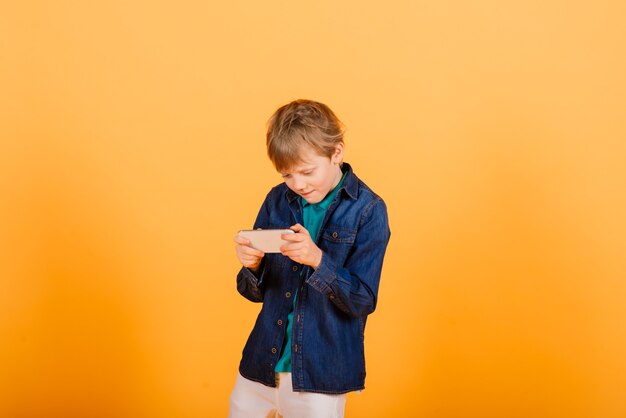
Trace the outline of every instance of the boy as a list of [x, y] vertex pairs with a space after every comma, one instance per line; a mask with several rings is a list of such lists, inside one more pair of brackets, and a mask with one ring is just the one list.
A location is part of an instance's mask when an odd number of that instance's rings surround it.
[[365, 377], [364, 332], [367, 316], [375, 310], [383, 260], [390, 234], [385, 203], [354, 174], [349, 164], [343, 162], [344, 148], [342, 123], [325, 104], [308, 100], [296, 100], [278, 109], [268, 122], [267, 147], [269, 157], [285, 181], [268, 192], [253, 228], [291, 228], [295, 233], [281, 236], [289, 243], [282, 246], [280, 254], [266, 254], [248, 246], [249, 240], [236, 236], [236, 255], [243, 266], [237, 277], [237, 289], [248, 300], [264, 303], [244, 349], [237, 380], [230, 399], [230, 417], [343, 417], [346, 393], [363, 389]]

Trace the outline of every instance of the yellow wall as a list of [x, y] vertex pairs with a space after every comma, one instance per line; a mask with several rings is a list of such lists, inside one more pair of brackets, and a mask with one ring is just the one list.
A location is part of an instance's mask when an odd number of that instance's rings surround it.
[[306, 1], [171, 1], [1, 1], [0, 7], [0, 417], [224, 417], [240, 354], [259, 307], [238, 296], [235, 287], [236, 260], [231, 239], [238, 229], [250, 226], [266, 191], [280, 180], [264, 154], [264, 123], [277, 106], [296, 98], [313, 98], [329, 104], [348, 126], [346, 160], [389, 203], [392, 237], [381, 284], [379, 308], [370, 319], [366, 336], [367, 390], [349, 397], [346, 417], [580, 417], [626, 417], [626, 258], [626, 78], [626, 8], [623, 1]]

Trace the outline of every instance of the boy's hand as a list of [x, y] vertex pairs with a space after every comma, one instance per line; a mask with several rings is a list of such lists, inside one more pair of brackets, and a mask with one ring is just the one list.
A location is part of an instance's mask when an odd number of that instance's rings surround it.
[[258, 272], [259, 267], [263, 258], [265, 254], [261, 251], [248, 246], [250, 244], [250, 240], [241, 236], [237, 235], [234, 239], [236, 246], [236, 253], [237, 257], [243, 266], [248, 268], [254, 272]]
[[280, 247], [281, 253], [296, 262], [311, 266], [316, 270], [321, 262], [322, 256], [322, 251], [312, 240], [308, 231], [301, 224], [297, 224], [290, 227], [290, 229], [294, 230], [295, 234], [283, 234], [281, 238], [290, 242]]

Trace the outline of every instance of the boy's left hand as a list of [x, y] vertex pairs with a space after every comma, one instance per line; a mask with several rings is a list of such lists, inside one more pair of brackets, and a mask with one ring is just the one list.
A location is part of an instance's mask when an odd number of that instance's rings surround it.
[[282, 239], [291, 242], [280, 247], [281, 253], [296, 262], [311, 266], [316, 270], [321, 262], [322, 256], [322, 250], [313, 242], [309, 233], [301, 224], [295, 224], [289, 228], [294, 230], [295, 234], [283, 234]]

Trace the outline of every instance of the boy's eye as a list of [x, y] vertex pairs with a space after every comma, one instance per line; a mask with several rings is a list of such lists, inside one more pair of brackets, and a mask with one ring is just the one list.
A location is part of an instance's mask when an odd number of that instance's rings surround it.
[[280, 175], [285, 179], [290, 177], [290, 174], [284, 174]]
[[307, 170], [309, 171], [305, 171], [301, 174], [305, 175], [309, 175], [312, 174], [313, 170]]

